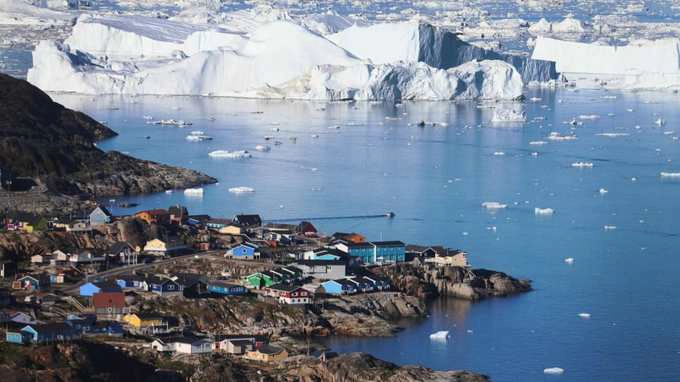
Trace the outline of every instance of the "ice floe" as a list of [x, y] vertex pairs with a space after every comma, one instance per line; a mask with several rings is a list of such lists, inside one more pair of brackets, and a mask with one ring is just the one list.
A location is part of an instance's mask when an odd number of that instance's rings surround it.
[[253, 157], [248, 151], [244, 150], [233, 151], [223, 150], [217, 150], [209, 153], [208, 155], [213, 158], [217, 158], [238, 159], [247, 159]]
[[571, 164], [572, 167], [579, 168], [593, 168], [593, 163], [591, 162], [575, 162]]
[[552, 208], [542, 208], [536, 207], [534, 210], [535, 215], [541, 215], [545, 216], [549, 215], [553, 215], [554, 211]]
[[680, 172], [660, 172], [660, 177], [665, 178], [669, 178], [680, 179]]
[[196, 197], [202, 197], [204, 192], [203, 188], [189, 188], [184, 190], [184, 194], [185, 196]]
[[431, 334], [430, 335], [430, 339], [436, 341], [445, 341], [448, 339], [449, 335], [449, 331], [438, 331]]
[[582, 312], [584, 313], [579, 313], [578, 315], [580, 318], [587, 319], [591, 318], [591, 314], [589, 313]]
[[549, 368], [545, 368], [543, 372], [545, 373], [543, 374], [555, 375], [559, 375], [564, 374], [565, 370], [563, 368], [557, 367], [551, 367]]
[[233, 187], [228, 189], [229, 192], [232, 193], [236, 194], [253, 193], [255, 192], [255, 189], [250, 187], [242, 186], [238, 186], [240, 187]]
[[507, 204], [499, 203], [501, 202], [491, 201], [486, 201], [488, 202], [484, 202], [481, 204], [484, 208], [493, 210], [500, 209], [505, 209], [507, 206]]
[[568, 264], [572, 264], [576, 261], [575, 260], [573, 257], [569, 257], [564, 259], [564, 262]]

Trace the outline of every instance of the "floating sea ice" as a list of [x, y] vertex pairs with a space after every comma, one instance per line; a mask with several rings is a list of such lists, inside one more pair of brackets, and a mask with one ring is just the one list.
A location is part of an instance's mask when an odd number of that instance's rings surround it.
[[663, 126], [667, 123], [666, 122], [663, 118], [660, 117], [655, 120], [655, 124], [658, 126]]
[[608, 190], [604, 188], [600, 188], [599, 191], [599, 193], [603, 195], [609, 192], [608, 191]]
[[446, 341], [449, 336], [449, 331], [438, 331], [429, 335], [431, 340], [440, 341]]
[[589, 319], [591, 316], [591, 314], [589, 313], [580, 313], [577, 315], [581, 318], [585, 319]]
[[591, 114], [589, 115], [581, 115], [580, 114], [579, 119], [586, 120], [594, 120], [600, 118], [600, 116], [596, 114]]
[[529, 144], [532, 145], [544, 145], [548, 143], [546, 141], [542, 141], [538, 140], [540, 141], [530, 141]]
[[247, 193], [251, 193], [255, 192], [255, 189], [250, 187], [240, 186], [238, 187], [233, 187], [228, 189], [229, 192], [231, 193], [238, 194]]
[[248, 151], [244, 150], [235, 151], [221, 150], [215, 150], [217, 151], [210, 152], [208, 156], [215, 158], [240, 159], [245, 159], [253, 157]]
[[534, 209], [535, 215], [552, 215], [554, 212], [555, 211], [551, 208], [539, 208], [537, 207]]
[[569, 257], [564, 259], [564, 262], [568, 264], [573, 264], [575, 260], [573, 257]]
[[185, 196], [202, 197], [203, 195], [203, 188], [189, 188], [184, 190], [184, 194]]
[[597, 136], [610, 137], [614, 138], [615, 137], [620, 137], [627, 136], [630, 134], [626, 133], [598, 133]]
[[262, 152], [269, 152], [271, 149], [271, 147], [266, 145], [257, 145], [255, 148], [255, 150]]
[[317, 139], [315, 138], [319, 138], [319, 135], [317, 134], [314, 134], [310, 137]]
[[483, 202], [481, 206], [487, 209], [503, 209], [507, 207], [507, 204], [503, 204], [498, 202], [492, 201], [488, 201], [490, 202]]
[[574, 135], [562, 135], [558, 132], [551, 132], [549, 136], [547, 138], [548, 140], [557, 141], [570, 141], [575, 140], [578, 138]]
[[172, 194], [173, 192], [173, 190], [166, 190], [165, 193], [168, 194]]
[[473, 330], [472, 329], [468, 329], [465, 331], [469, 334], [473, 334]]
[[613, 225], [604, 225], [604, 230], [615, 230], [617, 227]]
[[505, 154], [505, 152], [501, 151], [497, 151], [492, 154], [495, 156], [504, 156]]
[[660, 172], [660, 176], [663, 178], [680, 178], [680, 172]]
[[591, 168], [593, 167], [593, 163], [589, 162], [575, 162], [571, 164], [572, 167], [581, 168]]
[[564, 373], [564, 369], [557, 367], [552, 367], [550, 368], [545, 368], [544, 370], [544, 374], [555, 375], [560, 375]]

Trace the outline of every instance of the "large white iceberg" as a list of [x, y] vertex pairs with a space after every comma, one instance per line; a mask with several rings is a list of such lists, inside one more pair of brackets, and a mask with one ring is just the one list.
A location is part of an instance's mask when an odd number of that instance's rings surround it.
[[576, 85], [621, 88], [663, 88], [680, 87], [680, 39], [663, 39], [651, 41], [642, 41], [632, 42], [625, 46], [615, 46], [565, 41], [550, 38], [538, 37], [531, 57], [538, 60], [553, 61], [556, 65], [556, 70], [565, 76], [567, 80], [573, 81]]
[[[523, 81], [513, 65], [497, 60], [470, 61], [446, 70], [434, 68], [422, 62], [371, 63], [356, 56], [322, 36], [292, 22], [276, 21], [262, 25], [247, 35], [225, 31], [198, 30], [165, 20], [151, 22], [146, 18], [133, 18], [132, 24], [118, 25], [123, 21], [109, 16], [104, 22], [98, 18], [81, 18], [83, 32], [76, 26], [74, 34], [63, 44], [42, 40], [33, 53], [33, 66], [28, 73], [28, 81], [44, 90], [96, 94], [210, 95], [215, 96], [336, 100], [387, 100], [516, 99], [522, 95]], [[131, 56], [158, 56], [154, 59], [137, 60], [110, 59]], [[103, 39], [108, 42], [88, 41], [87, 30], [97, 39]]]

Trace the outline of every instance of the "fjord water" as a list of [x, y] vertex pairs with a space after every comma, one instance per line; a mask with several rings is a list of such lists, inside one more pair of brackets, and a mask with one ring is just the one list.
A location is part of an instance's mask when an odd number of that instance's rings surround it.
[[[490, 375], [495, 381], [563, 380], [568, 381], [668, 381], [680, 379], [680, 306], [676, 281], [680, 270], [680, 181], [660, 177], [660, 171], [680, 172], [680, 127], [679, 96], [671, 93], [632, 93], [536, 90], [527, 95], [541, 99], [526, 102], [527, 123], [497, 126], [490, 122], [493, 111], [473, 103], [406, 103], [400, 106], [364, 103], [322, 103], [179, 97], [95, 97], [53, 95], [58, 102], [90, 114], [121, 134], [98, 145], [103, 149], [121, 151], [143, 158], [200, 170], [220, 179], [218, 185], [206, 186], [203, 198], [185, 197], [182, 191], [127, 198], [140, 204], [139, 209], [184, 204], [193, 212], [227, 217], [240, 212], [261, 214], [267, 219], [362, 215], [395, 211], [395, 219], [314, 220], [323, 231], [361, 231], [371, 239], [400, 240], [413, 243], [438, 244], [469, 250], [473, 266], [495, 269], [534, 281], [535, 292], [472, 304], [448, 299], [434, 302], [428, 319], [404, 323], [406, 329], [394, 338], [334, 338], [328, 343], [338, 351], [365, 351], [399, 364], [420, 364], [437, 369], [468, 369]], [[211, 150], [245, 150], [252, 152], [252, 160], [210, 159]], [[146, 124], [145, 115], [158, 119], [176, 118], [194, 123], [188, 129]], [[215, 137], [211, 142], [190, 143], [184, 139], [194, 129]], [[578, 140], [558, 142], [545, 139], [553, 131], [576, 134]], [[429, 333], [450, 329], [452, 338], [446, 343], [430, 342]], [[509, 205], [493, 214], [479, 206], [489, 200]], [[253, 186], [255, 193], [237, 195], [228, 192], [229, 187]], [[547, 366], [566, 369], [564, 376], [543, 375]], [[535, 216], [534, 207], [555, 209], [553, 216]], [[573, 162], [593, 162], [593, 168], [573, 168]], [[271, 152], [254, 151], [257, 144], [271, 145]], [[422, 128], [415, 126], [421, 120], [440, 123]], [[116, 214], [131, 214], [135, 210], [113, 208]], [[578, 317], [581, 312], [591, 313], [590, 320]], [[272, 135], [281, 145], [263, 139]], [[662, 127], [654, 123], [660, 117], [666, 121]], [[547, 141], [544, 145], [530, 145], [530, 141]], [[568, 256], [576, 260], [570, 265], [563, 262]], [[583, 125], [568, 124], [574, 118]]]

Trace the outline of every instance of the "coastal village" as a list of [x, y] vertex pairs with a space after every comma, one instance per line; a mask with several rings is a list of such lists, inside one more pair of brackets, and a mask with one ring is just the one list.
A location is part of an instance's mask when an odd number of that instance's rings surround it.
[[[267, 223], [257, 214], [239, 214], [230, 219], [191, 214], [182, 206], [140, 211], [128, 216], [113, 216], [104, 205], [95, 205], [87, 216], [69, 220], [4, 217], [0, 225], [4, 235], [33, 236], [41, 232], [51, 237], [70, 238], [88, 245], [76, 246], [64, 239], [62, 246], [5, 256], [0, 269], [2, 280], [0, 317], [6, 343], [23, 346], [74, 341], [87, 337], [128, 349], [184, 359], [211, 353], [262, 363], [278, 363], [295, 354], [314, 354], [325, 359], [334, 353], [310, 348], [309, 341], [292, 346], [285, 339], [290, 335], [298, 338], [343, 333], [331, 324], [324, 328], [317, 323], [305, 322], [301, 330], [296, 323], [257, 325], [262, 317], [245, 322], [203, 322], [181, 309], [195, 302], [264, 305], [271, 312], [292, 310], [289, 317], [302, 317], [309, 311], [323, 317], [322, 311], [345, 304], [349, 307], [344, 316], [368, 310], [385, 310], [385, 301], [406, 307], [392, 308], [394, 315], [415, 316], [425, 314], [421, 299], [406, 300], [400, 281], [384, 270], [407, 264], [434, 269], [454, 269], [470, 272], [467, 252], [436, 246], [408, 245], [400, 241], [374, 241], [357, 232], [324, 235], [309, 221], [292, 224]], [[368, 312], [367, 316], [382, 316], [385, 312]], [[130, 233], [135, 229], [148, 234], [139, 236]], [[115, 239], [126, 236], [133, 238], [127, 241]]]

